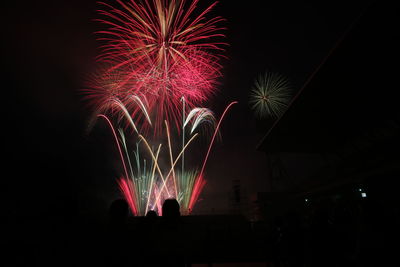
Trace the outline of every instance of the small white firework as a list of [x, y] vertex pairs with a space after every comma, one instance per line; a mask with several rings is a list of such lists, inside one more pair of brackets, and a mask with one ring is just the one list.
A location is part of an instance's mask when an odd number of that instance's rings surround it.
[[267, 72], [265, 75], [261, 75], [255, 80], [255, 84], [250, 94], [250, 98], [249, 102], [251, 107], [254, 111], [256, 115], [261, 118], [264, 118], [269, 116], [273, 118], [277, 118], [281, 116], [286, 109], [292, 97], [290, 84], [286, 78], [280, 74]]

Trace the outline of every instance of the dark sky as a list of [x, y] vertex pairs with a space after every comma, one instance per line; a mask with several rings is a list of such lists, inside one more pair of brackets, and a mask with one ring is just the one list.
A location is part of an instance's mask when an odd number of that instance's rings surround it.
[[[2, 86], [4, 96], [3, 130], [6, 134], [5, 147], [7, 175], [2, 179], [7, 193], [3, 195], [11, 205], [6, 210], [11, 213], [34, 215], [55, 211], [77, 213], [93, 213], [104, 210], [119, 194], [115, 181], [114, 159], [116, 155], [113, 146], [100, 141], [111, 137], [105, 128], [100, 127], [90, 136], [85, 135], [88, 113], [79, 94], [87, 74], [94, 70], [99, 45], [93, 33], [100, 26], [93, 21], [96, 16], [96, 1], [20, 1], [10, 4], [5, 9], [5, 31], [3, 35], [3, 65], [6, 82]], [[288, 77], [296, 91], [300, 87], [366, 5], [365, 1], [305, 1], [244, 1], [222, 0], [212, 14], [226, 18], [227, 51], [219, 92], [207, 105], [219, 115], [230, 101], [236, 100], [240, 103], [231, 110], [222, 126], [223, 141], [216, 145], [206, 171], [208, 183], [198, 207], [198, 212], [209, 212], [213, 207], [218, 212], [226, 212], [228, 208], [228, 196], [234, 179], [241, 179], [243, 186], [250, 195], [255, 192], [267, 190], [265, 155], [255, 149], [268, 128], [269, 123], [256, 121], [248, 107], [248, 94], [256, 76], [268, 70], [278, 72]]]

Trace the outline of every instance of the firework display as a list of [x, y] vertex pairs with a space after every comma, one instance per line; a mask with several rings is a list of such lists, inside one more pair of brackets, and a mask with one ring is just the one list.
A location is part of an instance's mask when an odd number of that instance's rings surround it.
[[[107, 28], [97, 32], [100, 41], [105, 43], [102, 47], [102, 52], [98, 58], [99, 62], [106, 65], [107, 76], [118, 76], [118, 81], [112, 89], [106, 89], [104, 97], [98, 97], [94, 100], [98, 106], [107, 106], [110, 94], [119, 98], [127, 107], [131, 105], [131, 96], [135, 95], [141, 98], [145, 97], [148, 102], [148, 108], [154, 123], [150, 130], [156, 135], [162, 131], [163, 120], [167, 120], [179, 127], [182, 116], [182, 111], [179, 107], [181, 97], [185, 97], [187, 106], [191, 108], [203, 104], [212, 94], [215, 90], [216, 79], [220, 76], [220, 68], [219, 60], [224, 44], [219, 41], [223, 36], [218, 25], [222, 18], [218, 17], [207, 19], [206, 17], [216, 3], [198, 13], [196, 9], [199, 0], [188, 1], [182, 0], [165, 0], [125, 1], [117, 0], [118, 7], [107, 3], [101, 3], [100, 16], [98, 20]], [[139, 106], [134, 105], [130, 111], [134, 115], [143, 116]], [[143, 129], [149, 129], [148, 119], [141, 123]]]
[[[119, 127], [119, 138], [117, 132], [109, 118], [103, 114], [98, 115], [98, 117], [104, 118], [111, 129], [119, 152], [124, 174], [118, 181], [119, 186], [134, 215], [145, 215], [148, 210], [156, 210], [161, 213], [159, 208], [165, 199], [172, 198], [176, 198], [181, 204], [181, 209], [184, 214], [190, 214], [206, 182], [203, 177], [206, 164], [221, 123], [227, 112], [237, 102], [233, 102], [227, 106], [218, 122], [214, 128], [213, 134], [203, 161], [200, 171], [194, 170], [186, 170], [175, 172], [179, 161], [183, 164], [182, 158], [186, 150], [199, 134], [197, 133], [189, 134], [190, 138], [184, 144], [176, 157], [173, 156], [171, 146], [170, 131], [167, 121], [165, 121], [165, 127], [168, 143], [168, 151], [170, 166], [162, 170], [159, 163], [159, 156], [163, 143], [159, 144], [156, 150], [151, 147], [145, 137], [141, 135], [137, 136], [139, 140], [136, 144], [136, 149], [134, 152], [134, 164], [132, 164], [131, 156], [129, 152], [126, 138], [123, 129]], [[192, 122], [191, 129], [192, 133], [199, 125], [199, 121], [210, 123], [216, 120], [210, 110], [197, 108], [188, 113], [186, 123]], [[139, 149], [140, 143], [147, 150], [150, 160], [141, 160], [142, 156]], [[197, 117], [188, 115], [197, 113]]]
[[250, 97], [250, 105], [258, 117], [263, 118], [269, 116], [273, 118], [279, 118], [286, 109], [292, 97], [290, 84], [286, 78], [280, 74], [267, 72], [265, 75], [261, 75], [255, 80], [255, 84], [251, 92]]
[[[216, 92], [216, 80], [220, 75], [221, 66], [219, 62], [223, 46], [220, 22], [224, 20], [220, 17], [206, 18], [216, 3], [202, 10], [197, 9], [199, 0], [158, 0], [128, 1], [116, 0], [115, 5], [101, 2], [99, 22], [106, 28], [97, 32], [100, 41], [104, 43], [98, 59], [101, 70], [91, 76], [85, 94], [94, 114], [90, 123], [90, 129], [98, 119], [104, 120], [112, 131], [123, 171], [117, 180], [119, 188], [134, 215], [144, 215], [150, 210], [156, 210], [160, 215], [163, 200], [174, 197], [180, 204], [182, 214], [190, 214], [194, 207], [206, 183], [205, 170], [209, 155], [223, 119], [235, 101], [228, 105], [218, 120], [210, 109], [200, 106]], [[191, 166], [185, 162], [185, 153], [190, 153], [190, 146], [203, 134], [211, 136], [208, 146], [204, 148], [204, 157], [198, 166]], [[175, 142], [177, 137], [182, 142]]]

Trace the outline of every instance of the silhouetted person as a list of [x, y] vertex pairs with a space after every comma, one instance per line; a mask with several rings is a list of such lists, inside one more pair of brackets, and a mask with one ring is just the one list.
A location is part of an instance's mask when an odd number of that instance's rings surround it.
[[180, 217], [180, 206], [177, 200], [175, 199], [166, 199], [162, 207], [162, 214], [163, 218], [168, 219], [176, 219]]
[[176, 199], [166, 199], [163, 204], [162, 209], [162, 231], [161, 235], [163, 240], [163, 253], [166, 260], [163, 266], [184, 266], [184, 256], [182, 244], [182, 237], [180, 215], [180, 205]]
[[146, 218], [150, 219], [154, 219], [158, 217], [157, 213], [155, 213], [157, 212], [153, 210], [149, 210], [146, 215]]

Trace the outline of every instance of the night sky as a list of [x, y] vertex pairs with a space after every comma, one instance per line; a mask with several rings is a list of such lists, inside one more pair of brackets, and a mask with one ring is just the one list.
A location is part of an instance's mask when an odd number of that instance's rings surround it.
[[[89, 137], [85, 132], [89, 112], [84, 105], [80, 92], [88, 74], [95, 69], [95, 57], [99, 52], [99, 45], [93, 32], [99, 29], [99, 24], [93, 21], [96, 17], [96, 1], [18, 1], [6, 7], [4, 20], [7, 26], [3, 30], [3, 74], [7, 82], [2, 82], [3, 101], [5, 108], [3, 115], [4, 153], [6, 160], [2, 178], [7, 213], [23, 216], [54, 213], [81, 214], [93, 214], [102, 213], [112, 200], [120, 196], [115, 180], [117, 174], [114, 167], [116, 154], [108, 130], [100, 125]], [[240, 101], [231, 111], [222, 125], [223, 141], [215, 145], [206, 171], [208, 183], [196, 208], [198, 213], [228, 212], [229, 206], [228, 200], [233, 180], [239, 179], [249, 196], [258, 191], [268, 191], [265, 154], [255, 149], [271, 125], [271, 121], [256, 121], [248, 105], [248, 95], [256, 77], [267, 70], [281, 73], [291, 81], [294, 91], [300, 90], [306, 80], [326, 56], [337, 41], [365, 8], [367, 1], [305, 1], [244, 1], [222, 0], [212, 14], [226, 18], [227, 58], [223, 60], [224, 69], [217, 95], [204, 106], [210, 107], [218, 116], [227, 104], [235, 100]], [[210, 4], [207, 0], [201, 3]]]

